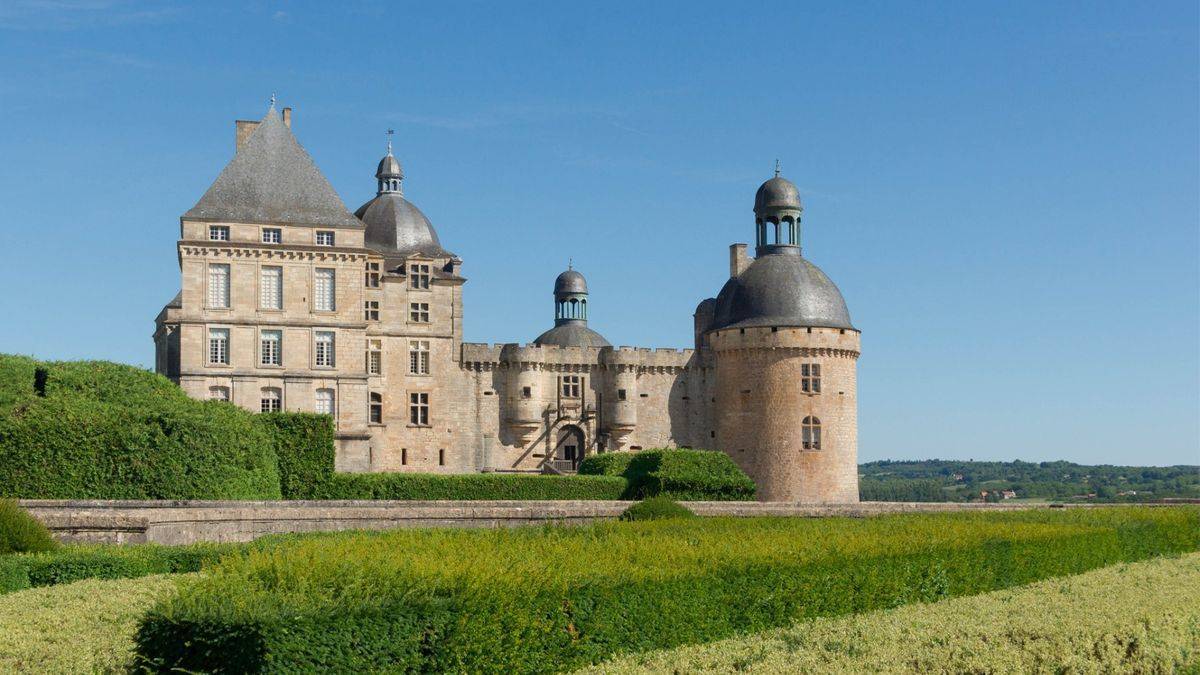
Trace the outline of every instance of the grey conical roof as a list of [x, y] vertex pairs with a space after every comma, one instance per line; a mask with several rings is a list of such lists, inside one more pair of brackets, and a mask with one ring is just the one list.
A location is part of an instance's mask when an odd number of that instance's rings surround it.
[[191, 218], [256, 223], [289, 223], [324, 226], [361, 227], [362, 223], [355, 218], [277, 113], [273, 107], [195, 206], [182, 217]]

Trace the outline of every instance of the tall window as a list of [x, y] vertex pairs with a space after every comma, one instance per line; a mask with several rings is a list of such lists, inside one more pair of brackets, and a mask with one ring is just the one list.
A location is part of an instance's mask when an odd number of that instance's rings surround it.
[[565, 398], [580, 398], [582, 386], [581, 385], [582, 380], [581, 376], [575, 375], [566, 375], [562, 377], [562, 396]]
[[380, 301], [369, 300], [364, 302], [364, 319], [367, 321], [380, 321]]
[[368, 340], [367, 344], [366, 361], [366, 370], [369, 375], [382, 375], [382, 340]]
[[281, 348], [282, 332], [278, 330], [263, 330], [260, 335], [260, 361], [262, 366], [277, 366], [281, 365]]
[[821, 450], [821, 427], [819, 419], [814, 416], [806, 416], [802, 423], [802, 441], [803, 449]]
[[208, 308], [230, 308], [230, 287], [229, 280], [231, 267], [227, 264], [209, 264], [208, 269]]
[[426, 340], [411, 340], [409, 344], [410, 346], [410, 374], [421, 375], [426, 375], [430, 374], [430, 342]]
[[230, 237], [230, 231], [228, 226], [210, 225], [209, 228], [209, 239], [215, 241], [229, 241]]
[[214, 386], [209, 388], [209, 399], [221, 401], [230, 401], [230, 392], [228, 387], [220, 386]]
[[369, 393], [369, 423], [374, 424], [382, 424], [383, 414], [383, 397], [381, 393], [375, 392]]
[[316, 390], [315, 397], [315, 412], [319, 414], [335, 415], [334, 393], [333, 389], [323, 388]]
[[808, 364], [801, 364], [801, 387], [803, 392], [810, 393], [819, 393], [821, 390], [821, 365], [816, 363]]
[[316, 311], [335, 311], [335, 269], [319, 268], [315, 270], [314, 282], [313, 306]]
[[221, 328], [209, 329], [208, 354], [208, 363], [215, 365], [229, 365], [229, 329]]
[[260, 269], [260, 308], [265, 309], [277, 310], [282, 309], [282, 294], [283, 290], [282, 279], [282, 267], [274, 266], [265, 266]]
[[317, 331], [315, 334], [315, 365], [318, 367], [333, 367], [335, 364], [335, 350], [334, 333], [326, 331]]
[[429, 426], [429, 394], [421, 392], [419, 393], [410, 393], [410, 424], [421, 426]]
[[429, 303], [410, 303], [410, 322], [415, 323], [430, 323], [429, 307]]
[[282, 394], [280, 389], [271, 387], [261, 389], [260, 407], [260, 411], [265, 413], [272, 412], [279, 412], [282, 408]]
[[275, 244], [281, 243], [282, 238], [281, 235], [281, 229], [277, 228], [262, 228], [262, 243]]
[[377, 262], [369, 262], [366, 264], [365, 285], [368, 288], [378, 288], [381, 284], [381, 273], [380, 271], [381, 263]]
[[316, 244], [319, 246], [334, 246], [335, 240], [335, 235], [333, 231], [316, 231]]
[[410, 264], [409, 269], [409, 276], [410, 288], [422, 290], [426, 290], [430, 288], [431, 272], [430, 264]]

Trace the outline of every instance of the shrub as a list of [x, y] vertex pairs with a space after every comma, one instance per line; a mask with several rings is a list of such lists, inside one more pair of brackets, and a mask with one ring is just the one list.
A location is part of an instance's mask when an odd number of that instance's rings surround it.
[[[224, 403], [191, 400], [169, 380], [135, 368], [102, 362], [40, 363], [16, 357], [0, 359], [1, 382], [13, 403], [7, 410], [0, 409], [0, 496], [59, 499], [271, 499], [280, 497], [277, 463], [269, 434], [250, 413]], [[31, 363], [48, 371], [44, 397], [33, 394], [32, 380], [22, 387], [16, 380], [31, 375]]]
[[422, 500], [617, 500], [626, 492], [626, 481], [620, 477], [604, 476], [566, 476], [493, 473], [449, 475], [433, 474], [374, 473], [370, 474], [334, 474], [319, 485], [309, 498], [321, 499]]
[[46, 527], [39, 521], [25, 511], [13, 499], [0, 499], [0, 554], [48, 551], [56, 549], [58, 545], [52, 538]]
[[142, 622], [137, 639], [141, 664], [148, 669], [231, 672], [296, 671], [547, 672], [596, 663], [610, 655], [714, 640], [737, 633], [787, 625], [798, 619], [850, 613], [988, 591], [1155, 554], [1200, 548], [1200, 509], [1127, 509], [1063, 512], [1047, 511], [902, 515], [863, 519], [704, 519], [600, 524], [583, 528], [526, 528], [490, 530], [399, 531], [332, 535], [226, 558], [197, 578], [181, 583], [180, 594], [157, 605]]
[[0, 597], [0, 673], [128, 673], [134, 654], [134, 637], [139, 619], [159, 597], [174, 591], [175, 579], [171, 577], [156, 576], [134, 580], [92, 580], [60, 587], [35, 589]]
[[621, 475], [630, 482], [624, 498], [637, 499], [660, 495], [681, 501], [736, 501], [753, 500], [755, 493], [755, 484], [725, 453], [705, 450], [658, 449], [632, 453], [606, 453], [585, 458], [578, 469], [581, 475]]
[[694, 513], [678, 503], [666, 497], [656, 496], [637, 503], [631, 506], [622, 513], [619, 520], [628, 521], [692, 518], [696, 517]]
[[199, 571], [203, 566], [214, 563], [223, 555], [253, 547], [264, 548], [274, 544], [269, 540], [260, 544], [218, 544], [210, 543], [175, 546], [146, 545], [124, 546], [80, 545], [64, 547], [56, 551], [0, 557], [0, 594], [32, 587], [56, 585], [91, 578], [107, 579], [132, 578], [156, 574], [192, 572]]
[[331, 416], [305, 413], [271, 413], [257, 416], [259, 423], [266, 429], [273, 440], [275, 454], [278, 459], [281, 495], [285, 499], [317, 499], [319, 494], [330, 491], [328, 484], [334, 475], [335, 450], [334, 445], [334, 428]]
[[1114, 565], [1075, 576], [1038, 582], [1024, 587], [939, 602], [798, 623], [787, 628], [711, 643], [619, 658], [588, 671], [597, 674], [645, 673], [742, 672], [862, 673], [873, 672], [958, 673], [1086, 672], [1133, 673], [1174, 673], [1190, 662], [1200, 663], [1200, 553], [1177, 558], [1163, 558], [1126, 565]]

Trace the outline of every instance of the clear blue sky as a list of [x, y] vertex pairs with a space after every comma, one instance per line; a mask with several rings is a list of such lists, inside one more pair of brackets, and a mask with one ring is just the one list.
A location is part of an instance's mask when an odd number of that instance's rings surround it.
[[805, 253], [838, 283], [864, 336], [860, 373], [860, 458], [1066, 459], [1091, 463], [1200, 463], [1200, 152], [1197, 3], [736, 3], [732, 2], [358, 3], [289, 2], [201, 3], [100, 0], [5, 0], [0, 10], [0, 350], [52, 358], [101, 358], [150, 366], [152, 318], [178, 289], [178, 217], [194, 204], [233, 153], [233, 119], [261, 117], [271, 91], [297, 111], [293, 129], [352, 210], [374, 195], [373, 171], [390, 126], [408, 176], [405, 193], [431, 217], [445, 245], [465, 260], [466, 337], [473, 341], [529, 341], [552, 323], [551, 283], [571, 255], [592, 289], [592, 325], [617, 345], [689, 346], [692, 311], [725, 282], [728, 244], [752, 238], [752, 199], [777, 157], [805, 198]]

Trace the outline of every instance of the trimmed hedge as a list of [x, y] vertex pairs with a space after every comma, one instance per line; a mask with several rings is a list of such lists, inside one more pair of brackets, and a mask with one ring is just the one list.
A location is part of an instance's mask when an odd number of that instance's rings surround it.
[[626, 491], [628, 485], [623, 478], [611, 476], [566, 476], [492, 473], [451, 475], [430, 474], [377, 473], [373, 474], [337, 474], [322, 483], [311, 499], [423, 500], [619, 500]]
[[633, 453], [618, 452], [593, 455], [584, 459], [579, 468], [580, 475], [619, 475], [630, 481], [624, 499], [638, 499], [661, 495], [680, 501], [746, 501], [755, 499], [755, 484], [725, 453], [714, 451], [678, 449], [656, 449]]
[[227, 558], [181, 585], [179, 595], [161, 602], [143, 620], [137, 637], [140, 666], [153, 671], [250, 672], [369, 671], [442, 672], [550, 672], [596, 663], [611, 655], [702, 642], [788, 624], [809, 617], [843, 614], [983, 592], [1151, 556], [1200, 549], [1200, 508], [1123, 509], [997, 513], [910, 514], [863, 519], [704, 519], [602, 524], [581, 528], [403, 531], [333, 535]]
[[[254, 415], [226, 403], [192, 400], [168, 379], [132, 367], [102, 362], [38, 362], [22, 357], [0, 356], [0, 402], [8, 402], [0, 411], [0, 496], [57, 499], [278, 499], [280, 495], [277, 461], [267, 429], [255, 421]], [[33, 374], [40, 369], [46, 373], [44, 396], [35, 391]]]
[[639, 521], [669, 519], [673, 518], [677, 519], [696, 518], [695, 514], [690, 510], [669, 498], [661, 496], [656, 496], [636, 503], [624, 511], [619, 519], [623, 521]]
[[44, 525], [24, 510], [13, 499], [0, 499], [0, 554], [48, 551], [55, 550], [58, 546]]
[[219, 544], [209, 543], [180, 546], [141, 545], [120, 547], [99, 545], [69, 546], [52, 552], [8, 555], [0, 556], [0, 593], [7, 593], [33, 587], [56, 585], [91, 578], [110, 579], [139, 577], [154, 574], [192, 572], [198, 571], [205, 565], [214, 563], [223, 555], [253, 547], [264, 548], [272, 542], [258, 544]]
[[279, 469], [281, 495], [285, 499], [321, 499], [320, 494], [328, 490], [328, 484], [335, 475], [334, 424], [331, 416], [306, 413], [269, 413], [258, 415], [256, 419], [267, 430], [273, 441]]

